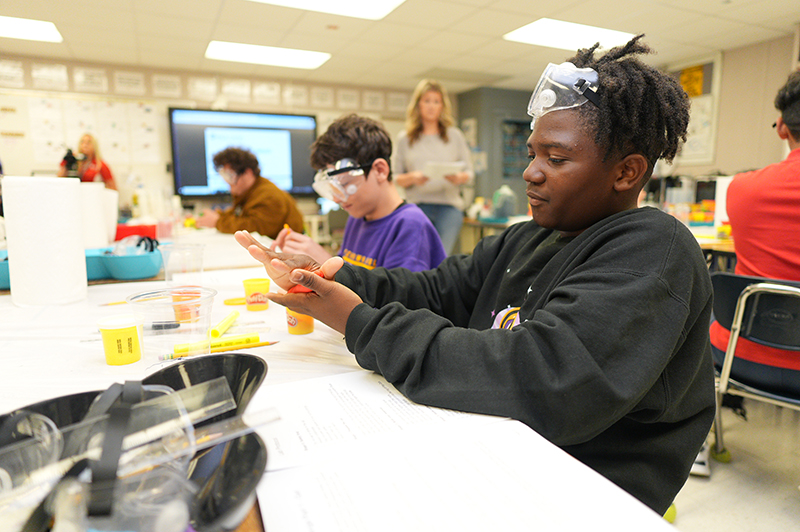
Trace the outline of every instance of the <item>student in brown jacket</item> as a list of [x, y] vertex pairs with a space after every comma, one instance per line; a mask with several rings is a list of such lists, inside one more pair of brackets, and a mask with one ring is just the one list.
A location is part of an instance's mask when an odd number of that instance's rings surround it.
[[216, 154], [213, 160], [216, 169], [229, 185], [233, 199], [233, 205], [224, 211], [206, 209], [196, 222], [199, 227], [213, 227], [224, 233], [233, 233], [239, 230], [245, 230], [258, 233], [263, 236], [275, 238], [286, 223], [294, 231], [303, 232], [303, 216], [299, 211], [293, 198], [270, 181], [261, 176], [257, 157], [247, 150], [230, 147]]

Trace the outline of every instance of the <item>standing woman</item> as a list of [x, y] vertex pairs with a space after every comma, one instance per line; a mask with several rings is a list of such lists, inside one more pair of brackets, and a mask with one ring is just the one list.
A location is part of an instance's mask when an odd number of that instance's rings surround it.
[[[458, 239], [463, 221], [464, 203], [460, 193], [460, 186], [472, 181], [474, 177], [470, 153], [463, 133], [453, 125], [450, 100], [444, 87], [435, 80], [424, 79], [417, 86], [407, 109], [406, 130], [399, 135], [393, 162], [396, 183], [405, 189], [407, 199], [419, 206], [432, 222], [440, 236], [445, 249], [450, 255]], [[463, 170], [447, 175], [442, 179], [432, 179], [424, 173], [426, 163], [448, 163], [463, 162]]]
[[[101, 158], [97, 140], [93, 135], [86, 133], [80, 139], [78, 151], [84, 157], [78, 161], [78, 175], [82, 182], [91, 182], [96, 181], [99, 175], [107, 189], [117, 190], [116, 183], [108, 165]], [[62, 161], [58, 174], [63, 177], [67, 175], [67, 168], [66, 161]]]

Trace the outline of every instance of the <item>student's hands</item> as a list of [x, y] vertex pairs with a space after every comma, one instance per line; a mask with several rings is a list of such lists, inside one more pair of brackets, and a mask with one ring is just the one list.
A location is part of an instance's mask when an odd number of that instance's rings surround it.
[[216, 227], [216, 224], [220, 217], [220, 213], [215, 210], [205, 209], [200, 217], [196, 218], [196, 225], [199, 227], [203, 227], [212, 228]]
[[234, 236], [238, 243], [247, 249], [253, 258], [263, 263], [269, 276], [278, 286], [287, 291], [295, 287], [303, 287], [312, 291], [281, 294], [269, 292], [268, 298], [276, 303], [301, 313], [309, 315], [321, 321], [344, 335], [348, 318], [353, 309], [362, 302], [359, 296], [344, 286], [332, 280], [343, 265], [343, 260], [338, 256], [328, 259], [321, 265], [306, 255], [294, 255], [276, 252], [262, 245], [246, 231], [237, 231]]
[[332, 257], [327, 251], [308, 236], [297, 232], [289, 228], [283, 228], [269, 248], [276, 252], [276, 248], [280, 248], [281, 252], [287, 254], [305, 254], [312, 258], [317, 262], [322, 263]]
[[469, 181], [471, 175], [467, 172], [458, 172], [458, 173], [446, 175], [445, 178], [450, 182], [455, 185], [461, 185]]
[[354, 308], [362, 302], [361, 298], [347, 287], [332, 280], [343, 264], [341, 257], [335, 256], [320, 266], [324, 276], [319, 276], [306, 269], [293, 269], [288, 272], [289, 281], [312, 291], [311, 292], [278, 294], [270, 292], [267, 297], [275, 303], [285, 306], [294, 311], [311, 316], [344, 335], [348, 319]]
[[278, 286], [285, 290], [291, 289], [296, 283], [290, 281], [288, 275], [291, 270], [298, 268], [316, 271], [320, 269], [321, 265], [310, 257], [305, 255], [294, 255], [278, 253], [267, 248], [246, 231], [238, 231], [233, 235], [237, 242], [248, 251], [253, 258], [264, 264], [267, 274]]
[[407, 173], [396, 175], [394, 179], [397, 184], [402, 187], [406, 188], [417, 185], [422, 185], [426, 183], [429, 179], [420, 171], [414, 171]]

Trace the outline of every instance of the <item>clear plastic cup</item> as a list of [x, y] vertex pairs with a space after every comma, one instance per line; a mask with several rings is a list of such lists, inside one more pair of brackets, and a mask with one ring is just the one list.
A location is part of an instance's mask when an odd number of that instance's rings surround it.
[[194, 286], [177, 286], [169, 288], [138, 293], [130, 296], [126, 299], [143, 325], [143, 343], [142, 352], [145, 359], [150, 362], [194, 355], [210, 353], [210, 342], [211, 312], [216, 289]]
[[176, 243], [167, 243], [159, 245], [159, 249], [162, 255], [163, 260], [165, 280], [171, 284], [198, 284], [202, 283], [204, 244]]

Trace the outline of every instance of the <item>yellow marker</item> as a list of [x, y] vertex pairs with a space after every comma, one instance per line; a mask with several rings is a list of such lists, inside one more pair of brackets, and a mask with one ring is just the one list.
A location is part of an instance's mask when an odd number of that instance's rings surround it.
[[[252, 348], [272, 345], [278, 343], [277, 341], [267, 342], [259, 342], [240, 345], [217, 347], [213, 347], [210, 349], [210, 353], [216, 353], [234, 351], [242, 349]], [[159, 355], [159, 360], [169, 360], [181, 358], [197, 354], [206, 354], [204, 350], [199, 351], [189, 351], [178, 354]]]
[[234, 310], [224, 319], [214, 327], [210, 329], [210, 336], [213, 338], [217, 338], [223, 335], [228, 329], [235, 320], [239, 317], [240, 313]]
[[[234, 347], [261, 342], [260, 334], [255, 333], [247, 334], [237, 335], [214, 341], [210, 341], [211, 349], [223, 347]], [[173, 353], [177, 355], [182, 353], [197, 352], [204, 352], [206, 349], [210, 342], [194, 342], [194, 343], [175, 344], [173, 347]]]
[[283, 226], [283, 228], [288, 230], [291, 231], [291, 229], [289, 225], [285, 223]]
[[100, 304], [100, 306], [113, 306], [118, 305], [125, 304], [128, 302], [126, 301], [114, 301], [116, 302], [112, 302]]

